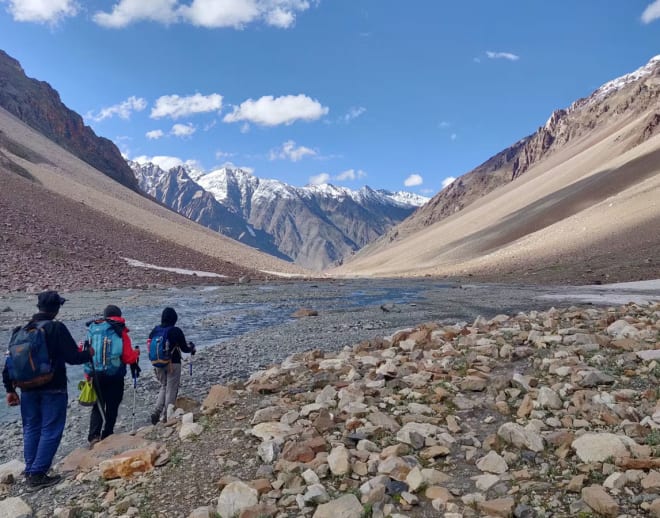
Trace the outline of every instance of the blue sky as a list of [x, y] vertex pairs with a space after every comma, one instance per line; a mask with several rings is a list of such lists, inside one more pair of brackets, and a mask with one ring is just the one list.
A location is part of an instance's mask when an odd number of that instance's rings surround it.
[[451, 1], [431, 0], [79, 0], [0, 0], [0, 48], [19, 60], [29, 76], [51, 83], [68, 106], [81, 114], [98, 134], [112, 139], [127, 157], [172, 157], [163, 163], [191, 160], [207, 171], [228, 162], [253, 169], [257, 176], [278, 179], [297, 186], [323, 181], [352, 188], [370, 187], [435, 194], [449, 178], [460, 176], [542, 125], [554, 109], [565, 107], [609, 80], [639, 68], [660, 51], [660, 0]]

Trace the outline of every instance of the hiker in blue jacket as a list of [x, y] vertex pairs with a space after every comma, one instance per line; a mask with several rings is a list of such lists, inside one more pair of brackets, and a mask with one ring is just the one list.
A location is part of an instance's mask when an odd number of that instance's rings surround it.
[[[28, 491], [34, 491], [57, 484], [61, 479], [60, 475], [49, 476], [48, 473], [62, 437], [65, 425], [68, 399], [66, 364], [79, 365], [89, 362], [93, 354], [93, 350], [79, 351], [77, 345], [66, 326], [61, 322], [54, 320], [65, 300], [55, 291], [46, 291], [39, 294], [37, 306], [39, 310], [31, 319], [27, 326], [42, 326], [52, 368], [52, 378], [44, 384], [31, 388], [22, 388], [20, 398], [16, 391], [17, 383], [12, 377], [9, 361], [5, 363], [2, 376], [7, 395], [7, 404], [14, 407], [20, 404], [23, 429], [25, 472]], [[20, 326], [12, 332], [12, 339], [20, 330]]]
[[161, 418], [165, 421], [168, 406], [175, 403], [178, 393], [181, 375], [181, 352], [194, 355], [196, 351], [195, 344], [187, 342], [181, 329], [175, 326], [179, 317], [173, 308], [167, 306], [162, 313], [160, 326], [156, 326], [149, 335], [149, 343], [151, 348], [151, 340], [158, 335], [164, 333], [168, 344], [167, 364], [158, 367], [154, 365], [155, 375], [161, 386], [155, 410], [151, 415], [151, 421], [155, 426]]

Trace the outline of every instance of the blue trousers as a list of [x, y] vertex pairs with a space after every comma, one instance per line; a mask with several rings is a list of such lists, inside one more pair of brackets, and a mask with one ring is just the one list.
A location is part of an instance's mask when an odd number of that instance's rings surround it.
[[63, 434], [66, 419], [68, 396], [66, 390], [34, 390], [21, 392], [21, 412], [23, 428], [25, 471], [25, 475], [45, 474], [49, 471]]

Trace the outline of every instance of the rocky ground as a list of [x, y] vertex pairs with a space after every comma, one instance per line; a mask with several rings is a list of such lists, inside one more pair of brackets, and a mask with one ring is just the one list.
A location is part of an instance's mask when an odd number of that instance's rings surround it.
[[[20, 482], [2, 486], [9, 498], [0, 502], [1, 516], [28, 516], [27, 507], [37, 516], [243, 517], [276, 516], [350, 517], [443, 516], [450, 518], [481, 516], [551, 517], [576, 516], [660, 516], [660, 408], [657, 384], [660, 377], [660, 304], [603, 308], [585, 307], [521, 312], [455, 325], [433, 322], [360, 342], [337, 353], [314, 350], [289, 356], [284, 362], [253, 374], [247, 382], [214, 387], [202, 403], [182, 398], [167, 424], [143, 428], [135, 436], [118, 435], [89, 450], [76, 451], [58, 466], [70, 474], [66, 481], [53, 489], [27, 495]], [[9, 514], [11, 505], [26, 512]]]

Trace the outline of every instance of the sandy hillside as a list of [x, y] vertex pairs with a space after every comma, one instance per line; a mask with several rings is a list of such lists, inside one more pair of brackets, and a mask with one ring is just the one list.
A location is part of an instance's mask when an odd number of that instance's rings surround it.
[[[155, 265], [209, 271], [235, 278], [243, 274], [261, 275], [265, 272], [275, 272], [287, 275], [308, 273], [295, 265], [281, 261], [213, 232], [126, 188], [94, 169], [33, 130], [0, 108], [0, 178], [2, 185], [0, 199], [4, 221], [0, 228], [0, 253], [5, 256], [0, 288], [18, 289], [35, 284], [29, 278], [36, 271], [50, 278], [58, 272], [48, 273], [53, 262], [59, 262], [64, 253], [66, 261], [58, 266], [60, 270], [80, 259], [76, 252], [78, 247], [87, 255], [84, 262], [93, 270], [108, 260], [108, 254], [93, 251], [109, 241], [113, 243], [110, 249], [114, 267], [118, 267], [117, 258], [120, 254]], [[36, 242], [42, 242], [43, 254], [30, 253]], [[67, 250], [46, 253], [50, 246], [56, 247], [67, 243]], [[143, 275], [143, 268], [131, 268], [137, 276]], [[34, 230], [35, 236], [24, 235]], [[24, 259], [28, 264], [16, 264]]]
[[640, 145], [631, 147], [631, 138], [646, 120], [646, 116], [592, 132], [544, 160], [514, 181], [493, 191], [456, 214], [394, 242], [381, 240], [365, 248], [350, 261], [330, 273], [337, 275], [391, 276], [410, 275], [463, 275], [506, 280], [512, 279], [575, 282], [610, 280], [631, 280], [660, 277], [660, 136], [653, 137]]

